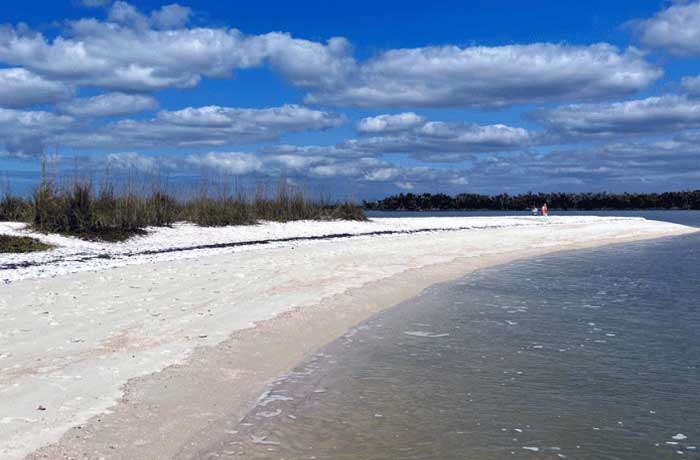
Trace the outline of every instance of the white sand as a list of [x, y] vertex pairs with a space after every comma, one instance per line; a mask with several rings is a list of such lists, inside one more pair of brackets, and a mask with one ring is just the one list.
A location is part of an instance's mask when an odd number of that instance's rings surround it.
[[[159, 371], [172, 364], [183, 363], [196, 347], [218, 345], [235, 332], [298, 307], [311, 308], [346, 292], [408, 272], [446, 264], [465, 258], [480, 258], [498, 254], [523, 255], [534, 249], [540, 252], [687, 233], [698, 229], [640, 219], [580, 217], [538, 218], [496, 218], [379, 219], [366, 223], [293, 223], [217, 229], [201, 229], [186, 225], [156, 231], [151, 235], [118, 246], [80, 242], [60, 237], [41, 237], [44, 241], [65, 245], [51, 254], [12, 256], [0, 255], [0, 264], [46, 260], [46, 265], [3, 271], [0, 276], [7, 282], [0, 289], [0, 459], [20, 459], [40, 447], [56, 441], [71, 427], [86, 422], [93, 415], [106, 412], [121, 398], [123, 387], [130, 379]], [[467, 228], [471, 229], [311, 242], [278, 243], [274, 246], [198, 250], [146, 256], [128, 255], [148, 248], [185, 247], [201, 244], [298, 236], [434, 228]], [[106, 251], [118, 258], [86, 262], [70, 261], [80, 254], [102, 254]], [[65, 263], [48, 262], [57, 256], [67, 258]], [[4, 225], [16, 234], [25, 233], [14, 226]], [[420, 285], [429, 286], [433, 282], [428, 276]]]
[[[58, 246], [54, 251], [25, 254], [5, 254], [0, 256], [0, 281], [7, 283], [27, 278], [49, 277], [82, 271], [91, 271], [128, 265], [158, 262], [259, 249], [260, 245], [205, 249], [193, 249], [145, 255], [143, 251], [157, 251], [193, 248], [199, 246], [304, 237], [319, 237], [348, 234], [357, 236], [377, 232], [410, 232], [431, 230], [462, 229], [479, 229], [509, 227], [520, 227], [600, 222], [611, 222], [630, 218], [573, 216], [544, 218], [524, 216], [520, 217], [487, 217], [389, 218], [377, 218], [367, 222], [339, 221], [324, 222], [304, 221], [285, 223], [267, 222], [259, 225], [220, 227], [201, 227], [184, 223], [175, 224], [172, 228], [163, 227], [149, 228], [148, 235], [133, 238], [123, 243], [107, 243], [93, 242], [57, 235], [47, 235], [26, 230], [24, 223], [0, 222], [0, 234], [34, 237], [46, 243]], [[305, 243], [304, 242], [272, 242], [266, 247], [286, 247]], [[8, 269], [3, 266], [26, 263], [38, 265]], [[637, 222], [644, 219], [632, 218]]]

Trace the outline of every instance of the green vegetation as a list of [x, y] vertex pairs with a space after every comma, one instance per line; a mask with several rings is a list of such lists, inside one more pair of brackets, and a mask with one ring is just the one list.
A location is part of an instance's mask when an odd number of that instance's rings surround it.
[[107, 180], [98, 190], [90, 181], [73, 180], [68, 186], [57, 186], [54, 181], [45, 178], [29, 200], [7, 195], [0, 202], [0, 220], [26, 221], [37, 231], [77, 236], [86, 239], [119, 241], [144, 232], [144, 228], [150, 226], [167, 226], [178, 221], [187, 221], [204, 226], [245, 225], [265, 221], [324, 220], [367, 220], [361, 207], [350, 203], [332, 204], [308, 198], [302, 191], [292, 188], [284, 181], [273, 194], [266, 193], [265, 188], [259, 187], [253, 198], [249, 199], [243, 193], [231, 193], [224, 187], [219, 190], [204, 184], [194, 198], [178, 199], [154, 186], [148, 191], [138, 191], [136, 187], [127, 186], [120, 190]]
[[4, 235], [0, 234], [0, 253], [21, 253], [50, 250], [52, 246], [43, 243], [36, 239], [28, 237], [23, 237]]
[[454, 196], [442, 194], [427, 194], [417, 195], [412, 193], [395, 195], [374, 202], [364, 202], [364, 208], [370, 210], [401, 211], [469, 210], [524, 210], [547, 203], [550, 208], [569, 210], [622, 210], [655, 209], [700, 209], [700, 190], [693, 191], [640, 194], [624, 193], [620, 194], [600, 193], [529, 193], [517, 195], [502, 194], [493, 196], [473, 194], [461, 194]]
[[0, 202], [0, 221], [27, 221], [31, 219], [32, 213], [32, 207], [30, 201], [8, 195], [5, 195]]

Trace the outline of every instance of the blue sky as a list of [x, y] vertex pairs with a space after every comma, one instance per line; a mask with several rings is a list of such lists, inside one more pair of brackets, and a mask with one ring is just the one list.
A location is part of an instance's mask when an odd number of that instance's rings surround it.
[[420, 2], [205, 2], [179, 3], [76, 0], [61, 2], [29, 2], [4, 5], [0, 29], [0, 181], [13, 191], [26, 192], [36, 183], [43, 155], [65, 174], [77, 167], [116, 174], [159, 174], [191, 182], [203, 174], [221, 174], [252, 183], [284, 178], [337, 197], [371, 198], [402, 191], [509, 193], [532, 191], [658, 191], [700, 188], [700, 3], [677, 1], [439, 2], [438, 6]]

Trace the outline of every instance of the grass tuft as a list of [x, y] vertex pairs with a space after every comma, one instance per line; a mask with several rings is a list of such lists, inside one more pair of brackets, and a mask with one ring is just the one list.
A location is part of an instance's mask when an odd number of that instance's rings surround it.
[[24, 237], [5, 235], [0, 234], [0, 253], [22, 253], [44, 251], [52, 249], [52, 246], [41, 242], [39, 240], [29, 237]]
[[0, 221], [15, 221], [26, 222], [31, 219], [33, 212], [31, 201], [9, 195], [5, 195], [0, 202]]

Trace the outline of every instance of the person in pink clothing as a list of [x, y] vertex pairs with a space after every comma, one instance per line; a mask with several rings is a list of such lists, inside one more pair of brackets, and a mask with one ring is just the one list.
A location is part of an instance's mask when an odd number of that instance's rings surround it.
[[548, 214], [548, 208], [547, 203], [544, 203], [542, 207], [542, 215], [546, 217]]

